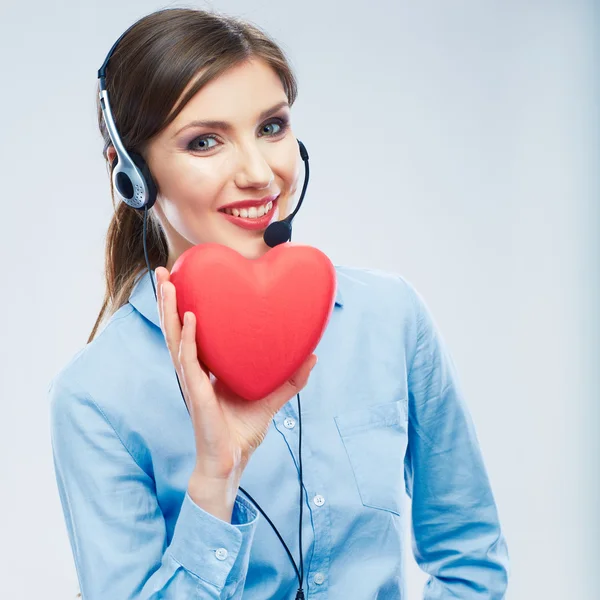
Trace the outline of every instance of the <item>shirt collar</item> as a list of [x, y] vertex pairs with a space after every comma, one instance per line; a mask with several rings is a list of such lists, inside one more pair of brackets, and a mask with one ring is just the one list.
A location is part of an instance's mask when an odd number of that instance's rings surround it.
[[[129, 302], [136, 310], [155, 325], [160, 328], [160, 322], [158, 314], [157, 303], [154, 294], [152, 284], [148, 275], [148, 270], [144, 269], [138, 278], [130, 295]], [[336, 270], [336, 275], [337, 285], [335, 301], [335, 306], [343, 307], [343, 301], [342, 292], [340, 288], [340, 277]], [[152, 279], [156, 287], [156, 278], [154, 272], [152, 272]]]

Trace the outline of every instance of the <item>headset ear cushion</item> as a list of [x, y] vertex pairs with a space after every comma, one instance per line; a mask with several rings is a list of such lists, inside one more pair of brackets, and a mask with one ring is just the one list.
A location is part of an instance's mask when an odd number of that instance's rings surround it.
[[146, 182], [148, 190], [148, 197], [146, 205], [149, 210], [154, 205], [157, 194], [157, 189], [147, 164], [143, 157], [139, 153], [130, 152], [129, 155], [133, 162], [139, 169]]

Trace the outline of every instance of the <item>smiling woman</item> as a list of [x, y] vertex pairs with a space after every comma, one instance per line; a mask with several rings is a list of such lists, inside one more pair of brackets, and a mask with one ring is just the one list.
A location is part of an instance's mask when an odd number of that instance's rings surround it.
[[[126, 148], [149, 184], [137, 190], [151, 189], [143, 214], [122, 201], [115, 209], [106, 241], [106, 296], [88, 343], [54, 378], [49, 385], [52, 445], [58, 488], [84, 600], [251, 600], [307, 598], [404, 600], [405, 596], [403, 525], [404, 491], [410, 496], [415, 558], [430, 575], [424, 599], [502, 600], [507, 586], [508, 554], [477, 437], [450, 353], [423, 298], [404, 277], [364, 268], [335, 266], [337, 289], [327, 293], [331, 317], [321, 342], [304, 364], [277, 391], [251, 403], [232, 392], [199, 362], [195, 334], [211, 316], [187, 311], [181, 324], [171, 267], [186, 250], [204, 244], [236, 250], [227, 255], [256, 259], [270, 251], [263, 234], [270, 222], [289, 214], [303, 161], [308, 182], [308, 153], [292, 133], [289, 111], [296, 98], [296, 81], [281, 49], [255, 26], [230, 17], [193, 9], [166, 9], [142, 18], [120, 38], [105, 62], [104, 110], [97, 110], [110, 176], [120, 174]], [[222, 316], [255, 317], [249, 334], [264, 339], [267, 314], [249, 304], [235, 288], [227, 289], [236, 305], [221, 304]], [[281, 327], [296, 335], [315, 301], [304, 295], [301, 310], [280, 299]], [[228, 350], [240, 342], [232, 333], [210, 338]], [[304, 288], [321, 289], [314, 268]], [[272, 367], [249, 361], [255, 374]], [[111, 318], [96, 336], [104, 315]], [[301, 407], [299, 390], [308, 389]], [[305, 474], [301, 454], [307, 452]]]
[[[257, 258], [269, 250], [261, 234], [271, 222], [289, 214], [302, 167], [297, 143], [291, 128], [290, 109], [297, 96], [297, 81], [282, 50], [258, 27], [231, 16], [191, 9], [164, 9], [138, 20], [117, 46], [106, 69], [106, 85], [115, 121], [125, 147], [144, 156], [157, 187], [155, 210], [149, 212], [148, 250], [151, 267], [165, 266], [168, 270], [185, 250], [203, 241], [227, 244], [248, 258]], [[126, 303], [138, 275], [146, 268], [141, 235], [144, 215], [120, 202], [108, 229], [106, 248], [106, 291], [103, 306], [87, 342], [92, 341], [102, 321]], [[98, 123], [105, 142], [104, 153], [111, 173], [116, 155], [98, 103]]]

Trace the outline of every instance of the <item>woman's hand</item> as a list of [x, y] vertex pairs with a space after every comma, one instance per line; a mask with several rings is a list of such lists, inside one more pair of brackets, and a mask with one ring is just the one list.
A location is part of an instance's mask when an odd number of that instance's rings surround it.
[[194, 428], [197, 455], [196, 472], [204, 478], [216, 480], [228, 478], [234, 472], [241, 474], [254, 450], [263, 442], [273, 416], [306, 385], [309, 375], [317, 360], [316, 355], [312, 354], [292, 377], [278, 389], [260, 401], [248, 401], [235, 394], [210, 374], [207, 369], [198, 359], [195, 339], [196, 329], [195, 315], [191, 312], [185, 313], [183, 328], [178, 314], [175, 288], [169, 278], [169, 271], [162, 266], [155, 270], [158, 286], [157, 292], [160, 323], [172, 360], [178, 375]]

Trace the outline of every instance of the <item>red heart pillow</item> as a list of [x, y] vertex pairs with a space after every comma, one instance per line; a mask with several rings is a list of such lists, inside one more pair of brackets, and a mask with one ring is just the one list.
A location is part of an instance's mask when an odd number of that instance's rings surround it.
[[334, 266], [326, 255], [314, 247], [287, 242], [271, 249], [259, 259], [248, 259], [229, 247], [214, 243], [199, 244], [183, 253], [174, 264], [169, 278], [176, 288], [178, 311], [181, 321], [186, 311], [195, 312], [197, 324], [196, 339], [199, 359], [218, 379], [239, 396], [252, 401], [262, 399], [287, 381], [315, 349], [323, 335], [334, 307], [336, 288], [336, 274]]

